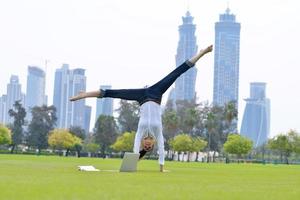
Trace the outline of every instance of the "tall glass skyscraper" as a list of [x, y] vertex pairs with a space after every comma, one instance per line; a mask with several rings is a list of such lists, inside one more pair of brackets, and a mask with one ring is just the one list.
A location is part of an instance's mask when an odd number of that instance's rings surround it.
[[[177, 67], [187, 60], [196, 54], [198, 49], [195, 34], [196, 26], [193, 22], [193, 18], [188, 10], [185, 16], [181, 18], [183, 19], [183, 24], [179, 26], [179, 40], [177, 49], [176, 62]], [[170, 96], [171, 98], [175, 98], [175, 100], [186, 100], [191, 101], [195, 99], [195, 85], [196, 81], [197, 71], [196, 67], [193, 67], [186, 72], [177, 79], [175, 83], [175, 95]]]
[[68, 90], [68, 86], [69, 69], [69, 65], [67, 64], [63, 64], [63, 65], [60, 69], [56, 69], [55, 76], [54, 86], [53, 99], [53, 104], [56, 108], [57, 120], [57, 128], [61, 128], [66, 126], [65, 120], [66, 121], [67, 106], [69, 102], [68, 101], [68, 95], [69, 97]]
[[76, 68], [78, 69], [71, 70], [70, 73], [69, 95], [68, 99], [69, 102], [68, 107], [69, 105], [68, 118], [68, 124], [72, 126], [80, 126], [84, 128], [85, 126], [85, 100], [83, 99], [75, 102], [71, 102], [69, 101], [69, 97], [72, 96], [76, 95], [81, 91], [86, 91], [86, 83], [85, 70], [80, 68]]
[[80, 100], [75, 102], [70, 102], [69, 99], [72, 96], [77, 95], [81, 91], [86, 91], [86, 83], [85, 70], [80, 68], [75, 69], [73, 70], [69, 70], [69, 66], [67, 64], [63, 64], [61, 68], [56, 70], [55, 77], [53, 103], [57, 110], [57, 115], [58, 119], [57, 123], [57, 127], [62, 128], [68, 128], [71, 126], [78, 126], [85, 129], [85, 99]]
[[219, 15], [219, 22], [215, 22], [215, 40], [214, 53], [215, 51], [214, 60], [214, 80], [213, 97], [213, 101], [214, 105], [222, 106], [231, 101], [234, 101], [236, 104], [236, 108], [238, 108], [238, 100], [239, 78], [239, 65], [240, 43], [240, 23], [236, 23], [235, 15], [231, 14], [229, 8], [227, 8], [226, 13]]
[[[97, 122], [98, 117], [101, 115], [113, 116], [113, 98], [98, 98], [97, 100], [96, 120]], [[112, 88], [111, 85], [101, 85], [100, 88], [101, 89], [105, 90], [106, 89], [110, 89]]]
[[45, 86], [45, 72], [41, 69], [37, 67], [33, 66], [28, 66], [27, 84], [26, 97], [26, 103], [27, 119], [31, 119], [30, 109], [34, 107], [35, 106], [39, 106], [46, 105]]
[[270, 100], [266, 96], [265, 87], [266, 89], [266, 83], [256, 82], [250, 84], [250, 98], [245, 99], [246, 105], [243, 117], [240, 134], [245, 136], [251, 139], [254, 143], [254, 147], [257, 147], [263, 144], [267, 141], [270, 131]]
[[91, 115], [92, 107], [90, 106], [85, 106], [85, 127], [84, 127], [86, 134], [88, 134], [90, 129], [90, 125]]
[[6, 97], [7, 99], [6, 95], [2, 95], [0, 98], [0, 123], [3, 123], [1, 124], [5, 123], [6, 119], [5, 117], [7, 116], [5, 115], [6, 109]]
[[10, 79], [10, 83], [8, 85], [7, 83], [7, 88], [6, 105], [6, 109], [4, 115], [4, 122], [5, 124], [12, 123], [13, 123], [13, 118], [10, 117], [8, 113], [9, 109], [13, 109], [13, 105], [14, 105], [16, 101], [21, 101], [21, 103], [24, 107], [24, 101], [23, 96], [21, 90], [21, 83], [20, 85], [18, 76], [14, 75], [12, 75]]

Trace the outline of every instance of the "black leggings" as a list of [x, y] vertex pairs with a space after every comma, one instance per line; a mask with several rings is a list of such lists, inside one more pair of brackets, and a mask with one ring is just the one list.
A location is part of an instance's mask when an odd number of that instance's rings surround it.
[[159, 104], [161, 103], [161, 100], [162, 96], [165, 92], [175, 81], [178, 77], [184, 73], [189, 69], [194, 66], [194, 64], [190, 62], [188, 60], [182, 64], [174, 70], [161, 80], [150, 87], [146, 88], [136, 89], [113, 89], [101, 90], [99, 98], [105, 97], [118, 98], [126, 100], [133, 100], [137, 101], [140, 105], [148, 101], [153, 101]]

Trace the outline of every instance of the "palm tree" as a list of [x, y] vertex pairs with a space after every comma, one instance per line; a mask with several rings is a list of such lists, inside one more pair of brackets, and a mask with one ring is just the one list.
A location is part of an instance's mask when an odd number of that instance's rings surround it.
[[185, 130], [184, 128], [183, 132], [186, 132], [190, 134], [190, 135], [194, 135], [193, 132], [194, 127], [196, 126], [199, 120], [200, 116], [200, 114], [196, 107], [192, 107], [194, 108], [188, 108], [185, 113], [185, 116], [183, 120], [185, 127], [184, 125]]
[[237, 119], [238, 113], [236, 106], [236, 102], [235, 101], [231, 101], [226, 104], [225, 103], [224, 111], [224, 115], [226, 123], [229, 128], [228, 128], [230, 133], [231, 131], [236, 132], [235, 127], [234, 126], [234, 131], [232, 125], [233, 120]]
[[215, 131], [215, 116], [213, 112], [209, 112], [207, 116], [206, 125], [207, 132], [208, 136], [207, 141], [208, 139], [207, 152], [207, 162], [211, 161], [210, 160], [209, 151], [210, 153], [211, 147], [211, 137], [212, 135]]
[[[170, 110], [172, 111], [165, 111], [162, 117], [163, 123], [164, 136], [166, 140], [166, 141], [169, 141], [171, 138], [175, 137], [178, 132], [178, 121], [179, 121], [178, 117], [176, 113], [176, 111], [172, 110], [174, 111]], [[168, 142], [166, 143], [166, 148], [169, 149], [169, 147]]]

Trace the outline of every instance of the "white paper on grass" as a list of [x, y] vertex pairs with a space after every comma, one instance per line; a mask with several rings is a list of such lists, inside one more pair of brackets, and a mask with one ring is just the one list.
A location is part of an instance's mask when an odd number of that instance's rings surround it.
[[78, 166], [78, 169], [81, 171], [99, 171], [101, 170], [97, 169], [93, 166]]

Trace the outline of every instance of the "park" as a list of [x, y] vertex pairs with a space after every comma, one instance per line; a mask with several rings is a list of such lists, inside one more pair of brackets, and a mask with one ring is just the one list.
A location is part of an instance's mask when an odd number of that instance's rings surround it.
[[13, 1], [2, 1], [0, 5], [1, 42], [0, 75], [0, 200], [184, 200], [300, 200], [300, 194], [300, 94], [297, 90], [300, 66], [298, 49], [300, 30], [299, 21], [300, 1], [253, 0], [249, 1], [210, 1], [188, 0], [143, 1], [133, 0], [89, 1], [17, 0]]
[[[143, 160], [138, 163], [138, 171], [134, 173], [121, 173], [116, 171], [121, 163], [121, 159], [84, 158], [49, 156], [21, 155], [8, 155], [0, 154], [0, 188], [1, 194], [0, 199], [18, 200], [53, 199], [61, 200], [70, 199], [74, 200], [81, 199], [131, 199], [213, 199], [218, 200], [241, 199], [246, 200], [250, 199], [295, 200], [299, 199], [300, 193], [300, 165], [262, 164], [236, 163], [224, 164], [225, 163], [173, 162], [167, 161], [165, 165], [168, 172], [162, 173], [158, 172], [157, 167], [157, 161], [151, 160]], [[92, 165], [99, 169], [99, 172], [86, 172], [78, 171], [77, 166], [83, 164]]]

